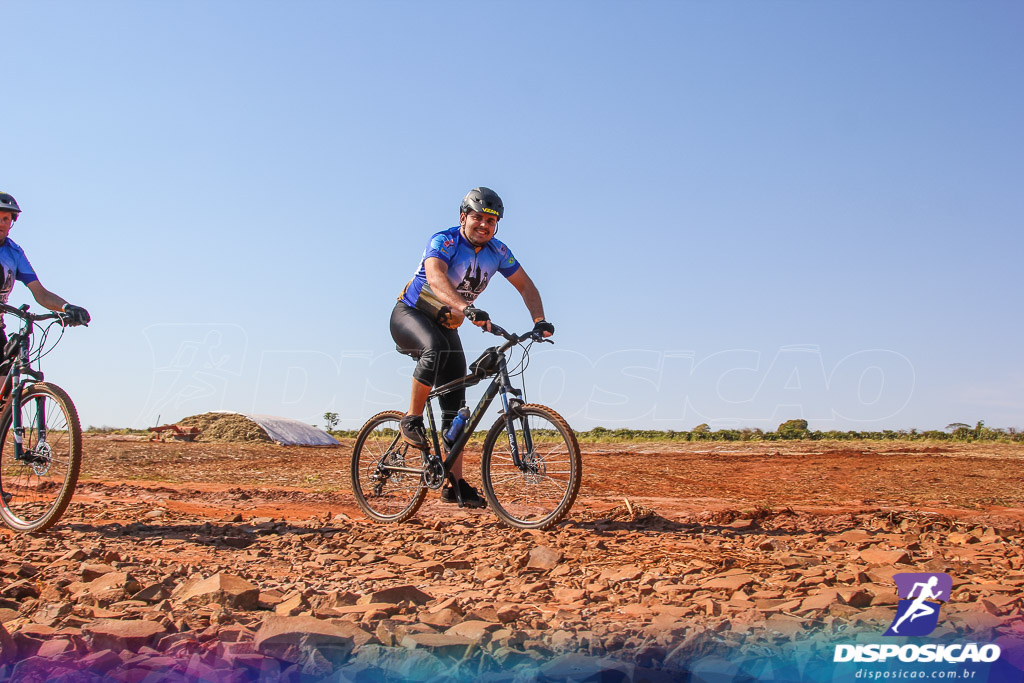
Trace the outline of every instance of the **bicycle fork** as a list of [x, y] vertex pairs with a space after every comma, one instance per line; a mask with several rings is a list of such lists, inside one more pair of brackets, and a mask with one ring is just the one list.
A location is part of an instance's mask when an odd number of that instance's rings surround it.
[[[500, 391], [506, 427], [506, 432], [513, 463], [520, 471], [526, 472], [533, 463], [527, 463], [521, 455], [515, 429], [515, 415], [523, 404], [521, 390], [511, 387], [508, 382], [507, 371], [502, 366], [502, 382]], [[530, 456], [533, 452], [533, 444], [528, 421], [525, 416], [521, 416], [521, 433], [526, 454]], [[513, 398], [508, 397], [509, 393], [513, 394]]]
[[37, 468], [49, 464], [45, 454], [48, 450], [45, 408], [45, 399], [41, 397], [34, 399], [36, 403], [35, 419], [38, 438], [34, 447], [27, 450], [23, 440], [26, 427], [22, 422], [22, 412], [21, 393], [23, 388], [20, 383], [13, 383], [17, 390], [13, 392], [11, 405], [12, 415], [12, 431], [14, 439], [14, 448], [15, 460], [27, 463], [37, 470], [37, 474], [45, 474]]

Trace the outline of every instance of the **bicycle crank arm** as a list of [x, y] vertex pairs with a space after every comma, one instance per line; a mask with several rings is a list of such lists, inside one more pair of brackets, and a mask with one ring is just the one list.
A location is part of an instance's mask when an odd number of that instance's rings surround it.
[[380, 468], [380, 471], [384, 473], [400, 472], [421, 475], [423, 474], [423, 469], [388, 465]]

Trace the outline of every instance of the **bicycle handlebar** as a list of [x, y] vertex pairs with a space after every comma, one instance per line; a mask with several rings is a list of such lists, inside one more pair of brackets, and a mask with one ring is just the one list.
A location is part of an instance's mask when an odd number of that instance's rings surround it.
[[549, 339], [545, 338], [532, 330], [529, 332], [518, 335], [508, 332], [492, 322], [490, 326], [490, 332], [507, 340], [507, 343], [498, 348], [498, 352], [502, 353], [513, 346], [532, 337], [537, 341], [555, 343]]
[[5, 313], [9, 313], [24, 320], [32, 322], [43, 320], [55, 319], [59, 319], [63, 320], [66, 316], [64, 313], [52, 312], [40, 315], [29, 313], [27, 304], [19, 308], [16, 308], [4, 303], [0, 303], [0, 314]]

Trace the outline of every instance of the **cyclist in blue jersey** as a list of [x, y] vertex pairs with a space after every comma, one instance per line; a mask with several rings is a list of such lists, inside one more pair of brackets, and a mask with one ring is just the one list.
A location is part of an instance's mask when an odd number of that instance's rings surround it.
[[[0, 278], [0, 302], [7, 302], [16, 280], [26, 285], [38, 303], [49, 310], [65, 313], [69, 325], [84, 325], [90, 322], [89, 314], [84, 308], [70, 304], [62, 298], [44, 287], [33, 269], [22, 248], [9, 238], [9, 233], [22, 211], [12, 195], [0, 191]], [[2, 318], [0, 318], [0, 343], [7, 343]]]
[[[505, 210], [500, 197], [490, 188], [478, 187], [468, 192], [460, 205], [459, 225], [434, 234], [427, 245], [416, 272], [401, 294], [391, 316], [390, 329], [399, 351], [416, 359], [409, 410], [401, 422], [401, 437], [411, 445], [424, 450], [428, 448], [422, 416], [430, 389], [464, 377], [467, 369], [465, 355], [457, 329], [467, 318], [478, 327], [490, 329], [489, 315], [472, 305], [496, 273], [503, 275], [520, 293], [534, 321], [536, 330], [547, 336], [553, 334], [555, 327], [545, 320], [541, 297], [535, 285], [507, 246], [493, 237]], [[445, 433], [465, 399], [465, 390], [451, 392], [439, 398], [442, 414], [441, 430]], [[486, 503], [477, 490], [464, 481], [461, 458], [453, 464], [452, 473], [458, 483], [463, 502], [472, 507], [484, 507]], [[442, 491], [442, 500], [455, 503], [458, 497], [446, 486]]]

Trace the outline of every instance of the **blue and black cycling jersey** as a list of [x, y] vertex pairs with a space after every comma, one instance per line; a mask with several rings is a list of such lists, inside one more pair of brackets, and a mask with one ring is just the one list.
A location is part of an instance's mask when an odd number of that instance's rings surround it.
[[[26, 285], [39, 279], [38, 278], [25, 254], [23, 249], [8, 237], [0, 245], [0, 287], [0, 302], [7, 303], [14, 286], [15, 280], [20, 281]], [[0, 337], [6, 339], [4, 332], [4, 321], [0, 316]]]
[[430, 289], [426, 278], [425, 263], [427, 258], [438, 258], [448, 265], [447, 278], [467, 302], [472, 303], [483, 291], [496, 272], [508, 278], [521, 267], [510, 249], [499, 240], [492, 238], [478, 251], [460, 232], [460, 226], [456, 226], [432, 235], [413, 278], [407, 285], [399, 299], [413, 308], [438, 308], [442, 305]]
[[38, 278], [26, 256], [23, 249], [8, 237], [0, 245], [0, 267], [2, 279], [0, 283], [0, 302], [7, 303], [16, 279], [27, 285], [32, 282], [38, 280]]

